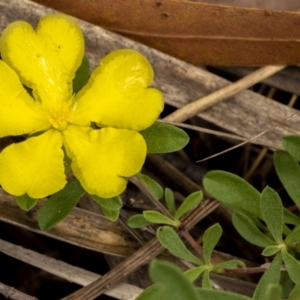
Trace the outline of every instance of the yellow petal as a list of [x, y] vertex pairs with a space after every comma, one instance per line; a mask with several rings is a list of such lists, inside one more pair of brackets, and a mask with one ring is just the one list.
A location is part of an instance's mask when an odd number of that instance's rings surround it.
[[6, 64], [0, 60], [0, 81], [1, 85], [0, 90], [0, 137], [11, 135], [18, 135], [45, 130], [51, 126], [44, 111], [39, 104], [32, 99], [22, 85], [16, 73]]
[[72, 79], [74, 78], [75, 72], [81, 63], [84, 51], [84, 42], [82, 33], [76, 22], [69, 17], [61, 14], [54, 14], [42, 18], [37, 27], [37, 32], [35, 32], [30, 24], [22, 21], [17, 21], [12, 23], [3, 31], [0, 42], [1, 55], [3, 60], [16, 70], [24, 84], [33, 89], [35, 97], [40, 99], [47, 106], [61, 103], [70, 100], [72, 93]]
[[64, 171], [64, 162], [63, 164], [64, 154], [62, 148], [62, 137], [60, 132], [54, 130], [50, 130], [37, 137], [32, 137], [25, 141], [17, 144], [13, 144], [4, 149], [0, 155], [0, 183], [5, 191], [16, 196], [24, 195], [26, 193], [31, 197], [36, 199], [45, 197], [60, 190], [65, 186], [66, 182]]
[[139, 53], [133, 50], [125, 49], [121, 49], [113, 52], [106, 56], [92, 74], [88, 83], [75, 98], [76, 104], [76, 110], [74, 120], [74, 124], [88, 125], [91, 121], [98, 123], [100, 127], [110, 127], [130, 129], [139, 131], [148, 127], [157, 119], [163, 108], [163, 98], [162, 94], [159, 90], [152, 88], [147, 88], [153, 79], [153, 70], [147, 59]]
[[70, 126], [63, 132], [65, 139], [65, 144], [68, 154], [72, 160], [71, 167], [75, 176], [78, 178], [84, 188], [88, 193], [97, 195], [103, 198], [108, 198], [116, 196], [120, 194], [125, 190], [127, 182], [126, 178], [134, 175], [140, 171], [144, 162], [146, 154], [146, 145], [142, 136], [138, 133], [134, 131], [123, 129], [105, 128], [98, 130], [94, 130], [83, 127]]

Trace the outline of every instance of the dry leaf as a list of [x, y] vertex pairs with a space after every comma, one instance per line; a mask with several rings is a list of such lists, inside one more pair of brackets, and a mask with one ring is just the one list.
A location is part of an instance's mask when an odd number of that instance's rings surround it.
[[133, 39], [194, 64], [227, 65], [252, 65], [293, 64], [300, 63], [300, 13], [294, 12], [286, 12], [205, 4], [197, 2], [174, 0], [113, 0], [96, 0], [92, 1], [80, 0], [75, 1], [67, 0], [36, 0], [36, 1], [66, 13], [99, 25], [127, 36]]

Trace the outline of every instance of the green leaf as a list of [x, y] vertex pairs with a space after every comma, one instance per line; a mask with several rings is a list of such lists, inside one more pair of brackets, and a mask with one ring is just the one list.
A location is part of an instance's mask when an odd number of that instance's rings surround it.
[[289, 152], [293, 157], [297, 159], [298, 162], [300, 162], [300, 136], [294, 135], [285, 135], [287, 136], [283, 136], [282, 141], [283, 145], [287, 152]]
[[293, 246], [293, 244], [297, 244], [300, 243], [300, 226], [296, 226], [298, 227], [295, 227], [291, 233], [286, 237], [285, 241], [284, 241], [286, 245], [291, 246]]
[[137, 177], [138, 179], [147, 186], [153, 196], [157, 199], [159, 199], [163, 197], [163, 189], [161, 186], [161, 185], [151, 178], [145, 175], [141, 174], [138, 176]]
[[198, 288], [197, 291], [197, 292], [200, 297], [199, 299], [204, 300], [251, 300], [251, 298], [241, 295], [232, 293], [230, 292], [219, 290], [206, 289], [202, 288]]
[[115, 221], [119, 218], [120, 210], [111, 210], [104, 207], [101, 207], [101, 209], [103, 213], [106, 217], [112, 221]]
[[34, 207], [38, 201], [37, 199], [34, 199], [29, 196], [26, 194], [24, 194], [24, 195], [16, 197], [17, 204], [18, 204], [20, 208], [26, 211], [28, 211]]
[[214, 270], [215, 268], [220, 269], [234, 269], [238, 267], [238, 266], [245, 267], [246, 267], [245, 263], [239, 260], [229, 260], [231, 261], [227, 261], [219, 263], [215, 265], [214, 266]]
[[211, 281], [210, 279], [210, 275], [209, 277], [210, 273], [209, 270], [205, 270], [202, 275], [202, 287], [206, 289], [212, 289]]
[[222, 229], [220, 225], [219, 224], [215, 224], [207, 229], [204, 234], [203, 239], [203, 254], [206, 264], [210, 264], [210, 260], [211, 256], [213, 250], [217, 244], [222, 234]]
[[149, 222], [156, 224], [161, 224], [170, 225], [176, 227], [177, 227], [181, 224], [177, 221], [172, 220], [161, 213], [156, 211], [148, 210], [149, 211], [144, 211], [143, 214], [144, 218]]
[[181, 300], [185, 299], [192, 300], [199, 300], [199, 298], [195, 288], [186, 276], [182, 272], [178, 267], [168, 262], [158, 260], [154, 260], [150, 265], [149, 271], [151, 279], [161, 287], [161, 290], [164, 297], [158, 300], [169, 299], [171, 295], [172, 300]]
[[267, 287], [268, 289], [269, 284], [278, 284], [280, 279], [281, 271], [281, 266], [282, 260], [281, 253], [278, 253], [275, 258], [272, 262], [269, 267], [262, 276], [256, 288], [253, 296], [253, 300], [260, 300], [265, 299], [266, 295]]
[[68, 182], [64, 188], [64, 189], [52, 195], [41, 208], [38, 214], [38, 223], [41, 230], [45, 231], [49, 230], [62, 220], [67, 217], [67, 216], [76, 205], [85, 192], [76, 178], [75, 180]]
[[145, 289], [135, 300], [163, 300], [164, 295], [163, 294], [161, 291], [161, 288], [156, 284], [154, 284]]
[[281, 248], [277, 245], [275, 246], [269, 246], [264, 249], [262, 253], [262, 255], [267, 256], [271, 256], [275, 254], [281, 250]]
[[270, 284], [267, 289], [266, 293], [266, 297], [265, 300], [280, 300], [282, 299], [281, 294], [282, 296], [282, 288], [280, 284]]
[[280, 150], [276, 150], [274, 156], [274, 162], [276, 171], [279, 178], [281, 182], [285, 188], [288, 194], [295, 203], [299, 209], [300, 207], [300, 184], [299, 186], [300, 178], [300, 170], [299, 165], [296, 159], [287, 152]]
[[153, 125], [146, 129], [140, 132], [140, 133], [144, 138], [146, 142], [147, 146], [147, 153], [166, 153], [178, 151], [186, 146], [189, 140], [189, 138], [185, 131], [181, 129], [174, 126], [160, 123], [154, 123]]
[[223, 171], [210, 171], [204, 176], [203, 183], [204, 187], [209, 194], [214, 198], [225, 204], [229, 205], [235, 208], [242, 209], [258, 217], [261, 217], [260, 202], [260, 193], [252, 186], [248, 182], [236, 175]]
[[140, 228], [145, 227], [150, 225], [152, 224], [145, 219], [143, 214], [138, 214], [131, 216], [127, 221], [127, 225], [132, 228]]
[[158, 229], [157, 232], [157, 237], [160, 242], [163, 246], [164, 247], [176, 256], [189, 262], [193, 263], [197, 265], [201, 265], [204, 263], [203, 262], [191, 253], [186, 247], [178, 235], [175, 231], [175, 230], [168, 226], [164, 226], [164, 227]]
[[203, 272], [209, 268], [209, 266], [205, 265], [203, 265], [198, 267], [192, 268], [183, 273], [188, 277], [188, 279], [192, 282], [194, 282], [196, 279], [200, 277]]
[[187, 212], [196, 207], [202, 201], [203, 197], [203, 194], [200, 190], [199, 192], [195, 192], [189, 195], [183, 202], [177, 210], [174, 216], [175, 220], [179, 220], [179, 218]]
[[118, 196], [110, 198], [102, 198], [96, 195], [90, 195], [94, 201], [96, 201], [101, 207], [102, 208], [109, 210], [118, 211], [121, 209], [122, 205], [122, 201], [120, 197]]
[[76, 94], [85, 86], [88, 81], [90, 74], [90, 65], [88, 59], [84, 56], [82, 61], [81, 64], [77, 70], [75, 74], [75, 78], [73, 80], [73, 90], [74, 94]]
[[283, 219], [286, 224], [300, 225], [300, 218], [298, 217], [294, 214], [285, 208], [284, 207], [283, 215]]
[[249, 242], [253, 244], [261, 247], [265, 247], [269, 246], [276, 245], [276, 243], [264, 235], [257, 227], [249, 217], [244, 214], [240, 212], [234, 212], [232, 220], [234, 226], [241, 236]]
[[285, 248], [283, 248], [281, 252], [282, 253], [282, 257], [288, 273], [293, 282], [297, 284], [300, 284], [300, 262], [293, 257], [293, 256], [289, 254]]
[[173, 215], [174, 215], [176, 211], [175, 204], [174, 194], [172, 190], [168, 188], [166, 188], [165, 191], [165, 200], [167, 207], [171, 213]]
[[289, 300], [299, 300], [300, 298], [300, 285], [295, 285], [289, 296]]
[[283, 243], [282, 237], [283, 221], [283, 209], [281, 200], [278, 194], [271, 188], [267, 186], [263, 191], [261, 197], [261, 209], [264, 220], [270, 232], [274, 238], [277, 243], [279, 244]]

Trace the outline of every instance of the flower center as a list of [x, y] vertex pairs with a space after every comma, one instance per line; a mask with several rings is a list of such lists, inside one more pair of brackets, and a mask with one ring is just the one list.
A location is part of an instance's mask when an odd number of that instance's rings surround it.
[[53, 128], [62, 131], [67, 128], [71, 118], [71, 112], [68, 106], [67, 105], [63, 105], [59, 108], [52, 108], [48, 110], [49, 114], [48, 113], [48, 118]]

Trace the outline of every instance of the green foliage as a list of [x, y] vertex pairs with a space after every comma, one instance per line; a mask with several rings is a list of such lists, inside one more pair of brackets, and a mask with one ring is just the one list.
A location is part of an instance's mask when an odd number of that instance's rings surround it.
[[75, 74], [75, 78], [73, 80], [73, 90], [74, 94], [78, 93], [86, 84], [88, 81], [90, 74], [90, 65], [88, 59], [84, 56], [82, 61], [81, 64], [77, 70]]
[[295, 227], [293, 231], [286, 237], [285, 241], [284, 241], [286, 245], [290, 246], [294, 246], [294, 244], [299, 244], [300, 242], [300, 226], [296, 226], [298, 227]]
[[110, 198], [102, 198], [96, 195], [91, 195], [91, 196], [101, 207], [101, 209], [103, 213], [106, 217], [112, 221], [116, 221], [117, 220], [119, 216], [120, 210], [122, 207], [122, 201], [120, 197], [118, 196]]
[[300, 262], [293, 257], [293, 256], [289, 254], [285, 248], [283, 248], [281, 252], [282, 253], [282, 257], [288, 273], [293, 282], [297, 284], [300, 284]]
[[280, 300], [282, 299], [281, 294], [282, 296], [282, 288], [280, 284], [270, 284], [267, 289], [265, 299], [268, 300]]
[[76, 178], [75, 180], [68, 182], [64, 188], [58, 192], [52, 195], [41, 208], [38, 214], [38, 223], [41, 230], [48, 231], [67, 216], [76, 205], [85, 192]]
[[188, 270], [184, 273], [189, 279], [192, 282], [194, 282], [197, 278], [201, 276], [204, 271], [210, 268], [210, 267], [206, 265], [203, 265], [198, 267], [192, 268]]
[[222, 234], [222, 229], [220, 225], [219, 224], [215, 224], [206, 230], [203, 237], [203, 252], [204, 260], [206, 264], [210, 264], [210, 260], [211, 256], [213, 250], [217, 244]]
[[199, 192], [195, 192], [189, 195], [183, 202], [177, 210], [174, 216], [175, 220], [179, 220], [180, 217], [197, 206], [202, 201], [203, 197], [203, 194], [200, 190]]
[[241, 209], [246, 211], [254, 215], [254, 216], [261, 217], [260, 202], [260, 193], [246, 181], [238, 176], [224, 171], [210, 171], [204, 176], [203, 183], [205, 189], [211, 196], [225, 204], [229, 205], [234, 208], [239, 210]]
[[289, 152], [293, 157], [297, 159], [298, 162], [300, 162], [300, 136], [292, 135], [287, 135], [282, 138], [282, 141], [283, 145], [287, 152]]
[[147, 186], [153, 196], [157, 199], [159, 199], [163, 197], [163, 189], [161, 186], [161, 185], [151, 178], [145, 175], [141, 174], [140, 173], [137, 177], [139, 180]]
[[245, 267], [246, 267], [245, 263], [239, 260], [229, 260], [231, 261], [227, 261], [219, 263], [215, 265], [214, 264], [214, 269], [234, 269], [238, 267], [238, 266]]
[[17, 203], [22, 210], [28, 211], [33, 208], [36, 204], [38, 200], [32, 198], [26, 194], [25, 194], [21, 196], [17, 196], [16, 199]]
[[273, 237], [278, 244], [282, 244], [283, 215], [283, 209], [280, 197], [274, 190], [267, 186], [263, 191], [261, 197], [261, 209], [264, 220]]
[[157, 285], [151, 286], [142, 292], [135, 300], [162, 300], [169, 299], [171, 294], [173, 300], [183, 300], [181, 299], [197, 300], [201, 299], [198, 295], [196, 289], [188, 279], [182, 272], [178, 267], [168, 262], [157, 260], [155, 260], [150, 264], [149, 273], [152, 280]]
[[232, 293], [230, 292], [219, 290], [206, 289], [202, 288], [198, 288], [197, 291], [198, 294], [200, 298], [198, 299], [201, 300], [251, 300], [251, 298], [241, 295]]
[[299, 186], [300, 178], [300, 170], [299, 165], [296, 159], [291, 155], [288, 152], [280, 150], [276, 150], [274, 156], [274, 162], [276, 171], [279, 178], [286, 190], [289, 195], [296, 205], [300, 208], [300, 184]]
[[180, 226], [180, 222], [172, 220], [161, 213], [157, 211], [153, 211], [149, 210], [150, 211], [144, 211], [143, 214], [144, 217], [148, 222], [156, 224], [163, 224], [170, 225], [176, 227]]
[[299, 300], [300, 298], [300, 285], [295, 285], [289, 296], [289, 300]]
[[275, 242], [264, 235], [247, 215], [240, 212], [235, 211], [233, 215], [233, 216], [232, 220], [235, 227], [241, 236], [249, 242], [253, 244], [258, 246], [263, 247], [271, 246], [276, 244]]
[[266, 298], [267, 289], [270, 284], [278, 284], [280, 279], [281, 267], [282, 260], [281, 253], [278, 253], [275, 258], [272, 262], [269, 267], [262, 276], [256, 288], [253, 296], [253, 300], [261, 300]]
[[212, 289], [211, 281], [210, 279], [210, 275], [209, 277], [210, 273], [209, 270], [205, 270], [203, 273], [202, 278], [202, 287], [206, 289]]
[[181, 129], [174, 126], [160, 123], [154, 123], [153, 125], [146, 129], [140, 132], [140, 133], [144, 138], [146, 142], [147, 146], [147, 153], [166, 153], [178, 151], [186, 146], [189, 140], [189, 138], [185, 131]]
[[131, 216], [127, 221], [127, 225], [132, 228], [140, 228], [145, 227], [151, 225], [151, 222], [150, 222], [146, 220], [143, 214], [138, 214]]
[[167, 207], [173, 216], [175, 214], [176, 210], [175, 203], [174, 194], [172, 190], [168, 188], [166, 188], [165, 191], [165, 200]]
[[168, 250], [176, 256], [189, 262], [193, 263], [197, 265], [202, 265], [203, 263], [202, 261], [195, 256], [187, 249], [185, 245], [175, 231], [175, 230], [168, 226], [164, 226], [164, 227], [158, 229], [157, 232], [157, 237], [162, 245]]
[[262, 255], [267, 256], [272, 256], [281, 250], [280, 247], [276, 246], [269, 246], [267, 247], [263, 250]]

